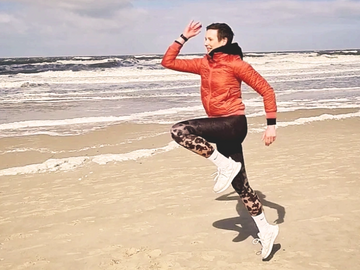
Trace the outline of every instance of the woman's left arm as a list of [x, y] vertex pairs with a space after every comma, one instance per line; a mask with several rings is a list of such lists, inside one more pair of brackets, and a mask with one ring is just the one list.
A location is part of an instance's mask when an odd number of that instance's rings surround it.
[[249, 64], [243, 61], [239, 60], [236, 64], [235, 71], [235, 76], [239, 79], [243, 81], [251, 87], [263, 97], [264, 106], [266, 114], [267, 122], [267, 128], [264, 133], [262, 139], [266, 143], [264, 144], [268, 146], [274, 142], [276, 138], [276, 123], [277, 109], [275, 93], [273, 89], [265, 79]]

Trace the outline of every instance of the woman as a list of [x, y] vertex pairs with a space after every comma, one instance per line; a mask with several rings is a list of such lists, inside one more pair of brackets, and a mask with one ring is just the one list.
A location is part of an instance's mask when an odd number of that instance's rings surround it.
[[[225, 191], [231, 184], [238, 194], [255, 222], [259, 230], [259, 236], [262, 246], [262, 258], [266, 259], [270, 254], [279, 229], [277, 225], [271, 225], [266, 221], [260, 200], [249, 184], [246, 174], [242, 147], [242, 143], [247, 133], [247, 122], [245, 114], [245, 107], [242, 101], [241, 90], [242, 80], [263, 97], [267, 121], [267, 127], [262, 139], [267, 146], [273, 143], [276, 137], [275, 127], [276, 123], [276, 101], [273, 89], [250, 65], [242, 60], [243, 54], [237, 43], [232, 43], [234, 34], [229, 26], [223, 23], [214, 23], [206, 27], [205, 42], [207, 53], [203, 58], [185, 59], [176, 59], [184, 43], [189, 39], [199, 34], [202, 26], [199, 22], [191, 21], [184, 31], [167, 50], [162, 60], [162, 65], [167, 68], [179, 71], [197, 74], [201, 75], [201, 95], [202, 103], [207, 114], [207, 118], [188, 120], [175, 124], [171, 129], [172, 138], [183, 147], [210, 160], [219, 168], [215, 179], [214, 192], [219, 193]], [[210, 144], [216, 144], [216, 149]]]

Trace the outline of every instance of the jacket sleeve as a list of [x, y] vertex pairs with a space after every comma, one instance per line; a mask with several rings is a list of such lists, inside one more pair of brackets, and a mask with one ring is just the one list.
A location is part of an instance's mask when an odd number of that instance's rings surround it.
[[202, 59], [200, 58], [188, 59], [177, 59], [177, 57], [179, 53], [182, 46], [175, 42], [171, 45], [170, 45], [168, 49], [164, 55], [161, 64], [166, 68], [167, 68], [178, 71], [192, 73], [196, 74], [200, 74], [200, 68]]
[[276, 117], [277, 109], [275, 93], [273, 89], [265, 79], [249, 64], [243, 61], [235, 61], [235, 74], [236, 78], [241, 80], [251, 87], [263, 97], [264, 107], [265, 107], [266, 117], [268, 121], [268, 124], [276, 124]]

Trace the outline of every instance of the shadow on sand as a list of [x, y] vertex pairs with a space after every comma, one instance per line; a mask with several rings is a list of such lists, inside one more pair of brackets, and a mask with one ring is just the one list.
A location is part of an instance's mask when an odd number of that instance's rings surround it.
[[[243, 241], [249, 237], [257, 238], [258, 230], [252, 218], [242, 202], [238, 195], [235, 191], [228, 194], [219, 197], [215, 200], [224, 201], [237, 200], [238, 202], [236, 206], [236, 209], [239, 216], [225, 219], [219, 220], [213, 223], [213, 226], [220, 229], [228, 230], [232, 230], [238, 232], [238, 234], [233, 240], [233, 242], [239, 242]], [[273, 223], [280, 224], [284, 222], [285, 212], [285, 208], [281, 205], [265, 200], [266, 196], [260, 191], [256, 190], [258, 196], [264, 207], [275, 208], [279, 217]], [[281, 248], [281, 244], [274, 244], [272, 252], [270, 256], [265, 260], [270, 261], [274, 254]]]

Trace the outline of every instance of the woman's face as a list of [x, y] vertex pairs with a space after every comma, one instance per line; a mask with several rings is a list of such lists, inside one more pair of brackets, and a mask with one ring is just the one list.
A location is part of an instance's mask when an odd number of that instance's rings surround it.
[[216, 29], [210, 29], [206, 31], [205, 38], [205, 42], [204, 44], [208, 53], [210, 53], [212, 50], [222, 46], [226, 45], [227, 41], [227, 38], [225, 38], [219, 41], [217, 36], [218, 30]]

